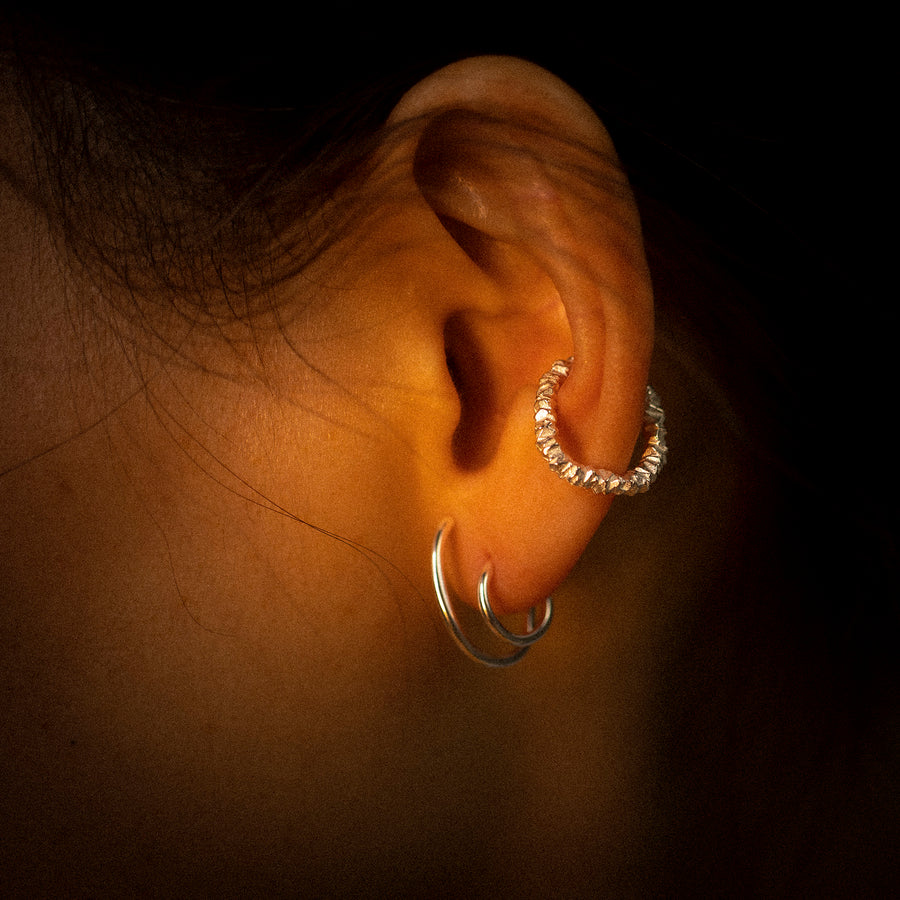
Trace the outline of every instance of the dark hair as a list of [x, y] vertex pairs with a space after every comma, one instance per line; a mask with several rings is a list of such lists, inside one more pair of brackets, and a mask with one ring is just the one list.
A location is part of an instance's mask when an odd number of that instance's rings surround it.
[[333, 209], [326, 222], [320, 214], [370, 155], [373, 138], [408, 80], [396, 73], [363, 83], [359, 73], [345, 72], [342, 84], [330, 80], [328, 93], [302, 66], [288, 74], [284, 59], [234, 52], [231, 43], [212, 54], [207, 43], [159, 44], [149, 39], [125, 47], [115, 36], [81, 22], [19, 19], [8, 25], [4, 53], [35, 137], [34, 158], [38, 171], [34, 200], [46, 213], [69, 258], [95, 278], [136, 298], [177, 303], [181, 312], [201, 320], [248, 315], [269, 286], [303, 269], [338, 232], [346, 214]]

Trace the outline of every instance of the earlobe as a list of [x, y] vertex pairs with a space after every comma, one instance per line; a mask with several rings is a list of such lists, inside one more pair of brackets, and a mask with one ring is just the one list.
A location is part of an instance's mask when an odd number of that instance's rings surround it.
[[455, 289], [453, 303], [435, 308], [445, 340], [449, 372], [457, 389], [458, 422], [442, 464], [423, 477], [434, 526], [449, 516], [455, 524], [443, 552], [451, 590], [471, 606], [476, 606], [478, 579], [489, 568], [493, 605], [500, 613], [522, 611], [541, 604], [569, 572], [609, 508], [608, 496], [578, 489], [555, 475], [535, 443], [534, 405], [539, 380], [557, 358], [575, 358], [554, 399], [557, 437], [567, 454], [599, 470], [624, 473], [641, 429], [652, 340], [652, 294], [635, 206], [606, 131], [584, 102], [554, 76], [529, 63], [501, 58], [465, 60], [428, 78], [401, 101], [392, 117], [393, 124], [414, 119], [420, 129], [411, 170], [418, 192], [459, 252], [459, 280], [471, 279], [471, 291]]

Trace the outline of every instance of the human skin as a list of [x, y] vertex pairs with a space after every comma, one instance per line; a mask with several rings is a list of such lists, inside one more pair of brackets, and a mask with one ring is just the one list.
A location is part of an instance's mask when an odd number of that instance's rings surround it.
[[[18, 773], [12, 842], [48, 881], [190, 878], [330, 879], [341, 870], [349, 883], [403, 855], [415, 871], [442, 871], [468, 846], [499, 884], [509, 851], [543, 840], [572, 852], [540, 864], [561, 880], [591, 866], [586, 846], [631, 832], [622, 804], [641, 804], [640, 761], [615, 755], [623, 741], [639, 746], [644, 725], [627, 714], [615, 739], [595, 724], [600, 703], [611, 716], [623, 706], [610, 698], [635, 669], [612, 673], [600, 639], [586, 653], [581, 632], [562, 604], [549, 646], [499, 682], [459, 654], [442, 627], [429, 587], [428, 556], [437, 524], [452, 518], [446, 574], [460, 601], [474, 606], [476, 578], [488, 566], [500, 610], [520, 613], [558, 589], [610, 509], [611, 499], [578, 491], [553, 476], [534, 447], [530, 413], [536, 381], [555, 359], [575, 353], [576, 363], [558, 401], [568, 446], [598, 465], [624, 470], [637, 437], [653, 339], [652, 298], [633, 201], [615, 170], [612, 142], [591, 110], [553, 75], [517, 59], [483, 58], [458, 63], [417, 85], [398, 105], [362, 193], [384, 194], [360, 224], [299, 277], [279, 286], [278, 313], [213, 329], [191, 328], [178, 316], [163, 317], [151, 334], [111, 307], [98, 312], [90, 279], [68, 267], [41, 217], [6, 181], [3, 186], [2, 378], [2, 470], [5, 667], [10, 693], [6, 747]], [[28, 129], [19, 117], [4, 157], [21, 170]], [[583, 689], [563, 691], [551, 674], [569, 658]], [[547, 772], [543, 760], [562, 732], [566, 765]], [[597, 166], [594, 191], [572, 171]]]

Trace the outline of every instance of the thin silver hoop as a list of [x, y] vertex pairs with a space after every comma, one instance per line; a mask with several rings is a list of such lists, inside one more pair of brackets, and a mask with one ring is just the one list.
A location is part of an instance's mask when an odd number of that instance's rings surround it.
[[521, 634], [508, 630], [500, 621], [490, 603], [487, 590], [488, 572], [484, 571], [479, 579], [478, 590], [479, 607], [484, 618], [491, 629], [497, 636], [509, 643], [519, 647], [528, 647], [542, 637], [547, 630], [552, 620], [553, 613], [552, 596], [546, 599], [543, 619], [540, 624], [535, 628], [535, 607], [529, 610], [527, 620], [528, 632]]
[[561, 478], [574, 486], [586, 489], [598, 494], [609, 494], [630, 496], [645, 493], [656, 479], [666, 461], [667, 453], [664, 414], [659, 397], [649, 384], [646, 389], [646, 404], [644, 416], [644, 432], [647, 442], [638, 465], [623, 475], [574, 462], [566, 456], [559, 445], [555, 402], [558, 389], [569, 373], [573, 358], [558, 360], [540, 380], [534, 407], [534, 423], [537, 446], [553, 471]]
[[470, 642], [463, 632], [449, 599], [443, 573], [441, 559], [443, 536], [450, 523], [446, 521], [437, 529], [432, 552], [432, 573], [434, 586], [440, 610], [451, 634], [465, 653], [480, 663], [492, 667], [507, 667], [519, 661], [528, 651], [531, 645], [545, 634], [552, 620], [553, 610], [552, 596], [546, 599], [543, 618], [540, 625], [535, 627], [535, 612], [533, 607], [528, 614], [528, 632], [521, 634], [509, 631], [500, 622], [492, 608], [487, 593], [488, 571], [483, 572], [478, 585], [479, 608], [492, 632], [504, 641], [518, 648], [508, 656], [495, 656], [485, 653]]

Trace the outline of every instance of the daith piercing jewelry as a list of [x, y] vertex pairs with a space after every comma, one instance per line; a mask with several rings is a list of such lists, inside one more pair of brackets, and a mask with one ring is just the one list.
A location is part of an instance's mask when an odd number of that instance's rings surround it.
[[535, 433], [538, 447], [553, 471], [570, 484], [600, 494], [609, 494], [630, 496], [646, 492], [656, 479], [666, 460], [667, 450], [665, 439], [664, 416], [659, 397], [649, 384], [646, 389], [646, 403], [643, 428], [647, 443], [638, 464], [624, 475], [574, 462], [563, 452], [558, 441], [555, 402], [559, 387], [568, 375], [573, 358], [558, 360], [540, 380], [534, 408]]
[[478, 589], [479, 609], [486, 624], [496, 637], [515, 648], [513, 652], [505, 656], [495, 656], [478, 649], [464, 634], [448, 595], [442, 568], [442, 545], [444, 533], [449, 529], [450, 523], [445, 521], [437, 530], [432, 553], [432, 574], [435, 591], [442, 615], [451, 633], [463, 651], [477, 661], [492, 667], [503, 667], [511, 665], [521, 659], [533, 643], [543, 636], [551, 623], [553, 612], [552, 598], [548, 597], [544, 603], [544, 613], [541, 623], [535, 627], [535, 608], [529, 611], [527, 619], [527, 631], [523, 633], [511, 632], [502, 625], [491, 606], [488, 595], [488, 570], [484, 571], [479, 580]]

